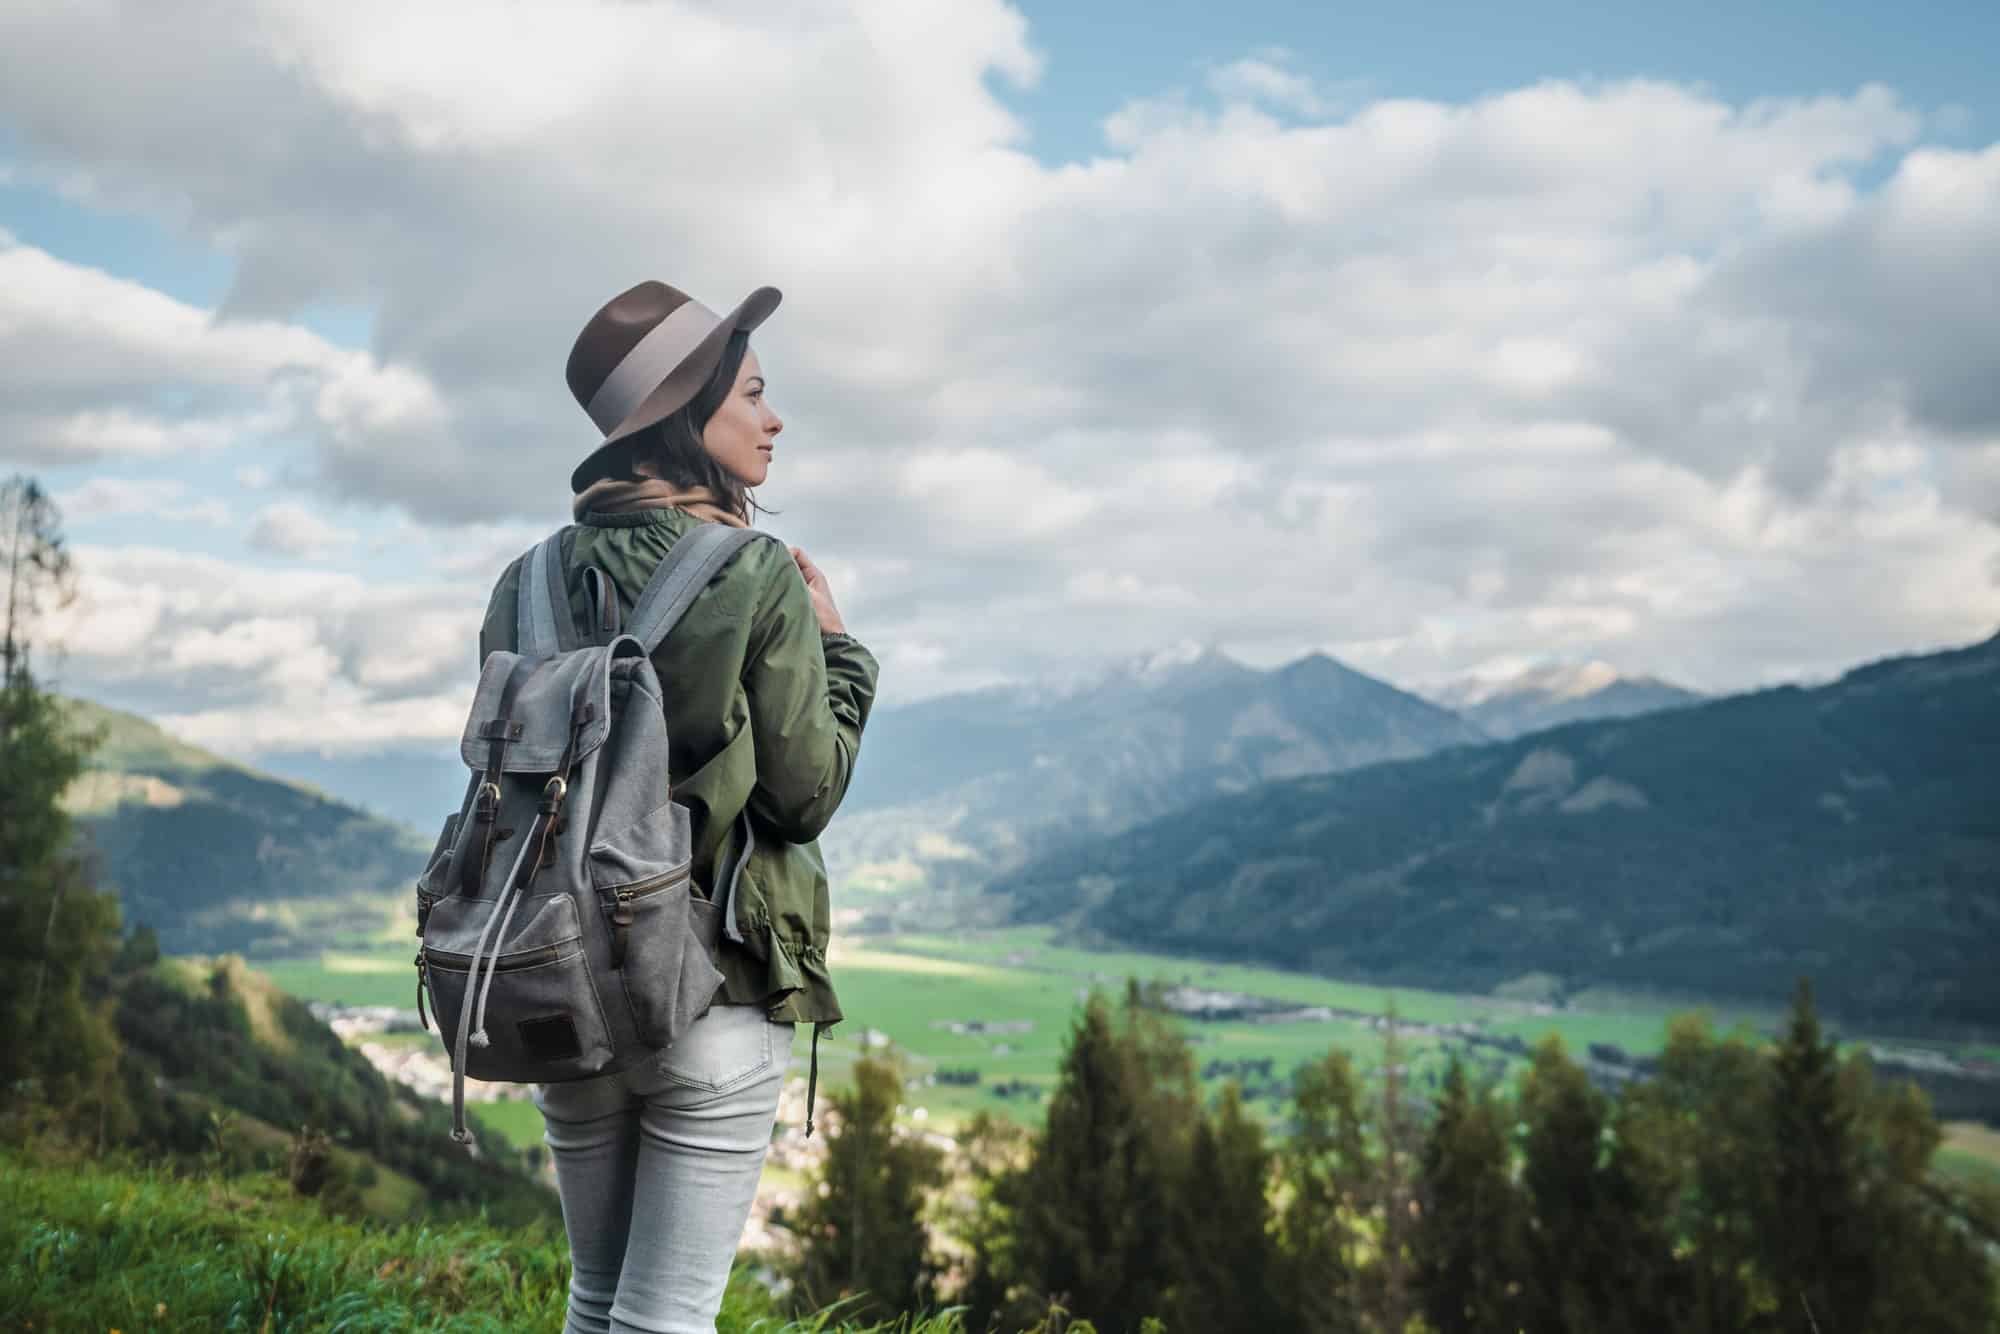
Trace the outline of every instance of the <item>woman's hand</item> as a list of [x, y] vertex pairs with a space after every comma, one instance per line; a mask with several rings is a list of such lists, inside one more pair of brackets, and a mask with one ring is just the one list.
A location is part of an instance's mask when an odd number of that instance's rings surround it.
[[845, 633], [844, 624], [834, 602], [828, 581], [824, 573], [799, 546], [789, 546], [789, 551], [805, 580], [814, 610], [821, 629], [825, 633]]

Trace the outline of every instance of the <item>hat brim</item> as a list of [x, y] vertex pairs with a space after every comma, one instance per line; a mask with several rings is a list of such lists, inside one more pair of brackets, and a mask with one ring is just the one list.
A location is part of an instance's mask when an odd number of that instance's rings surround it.
[[753, 332], [779, 306], [782, 296], [778, 288], [763, 286], [756, 289], [736, 307], [720, 319], [716, 325], [651, 393], [607, 433], [599, 445], [571, 472], [572, 493], [579, 493], [597, 477], [615, 446], [635, 434], [658, 423], [693, 399], [714, 373], [728, 339], [737, 332]]

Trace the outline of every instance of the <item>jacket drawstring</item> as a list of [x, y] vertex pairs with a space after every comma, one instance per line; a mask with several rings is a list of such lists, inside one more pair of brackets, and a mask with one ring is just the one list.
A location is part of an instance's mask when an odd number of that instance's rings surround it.
[[809, 1073], [805, 1128], [805, 1137], [810, 1138], [813, 1127], [813, 1116], [818, 1068], [818, 1048], [820, 1036], [825, 1024], [821, 1022], [814, 1022], [809, 1064]]

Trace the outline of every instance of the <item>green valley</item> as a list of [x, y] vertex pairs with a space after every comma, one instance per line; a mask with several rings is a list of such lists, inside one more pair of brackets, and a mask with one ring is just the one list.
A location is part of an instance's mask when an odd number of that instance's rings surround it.
[[[1212, 1020], [1181, 1017], [1179, 1025], [1211, 1090], [1232, 1078], [1243, 1085], [1253, 1111], [1274, 1128], [1286, 1119], [1291, 1072], [1333, 1049], [1345, 1050], [1362, 1071], [1380, 1067], [1383, 1015], [1393, 1002], [1413, 1080], [1428, 1093], [1435, 1090], [1451, 1050], [1504, 1085], [1517, 1081], [1536, 1042], [1553, 1033], [1608, 1086], [1638, 1071], [1663, 1046], [1674, 1016], [1701, 1010], [1718, 1032], [1775, 1033], [1782, 1016], [1776, 1009], [1677, 1005], [1669, 998], [1618, 994], [1591, 1006], [1358, 983], [1250, 965], [1208, 963], [1133, 951], [1084, 949], [1045, 927], [836, 940], [830, 958], [847, 1018], [821, 1045], [823, 1087], [840, 1085], [863, 1051], [894, 1053], [912, 1082], [904, 1107], [915, 1123], [949, 1133], [982, 1111], [1030, 1125], [1039, 1123], [1071, 1022], [1090, 987], [1119, 994], [1128, 981], [1280, 1003], [1269, 1016]], [[300, 998], [349, 1005], [414, 1006], [414, 972], [405, 936], [384, 936], [371, 946], [328, 950], [315, 959], [272, 959], [259, 965], [276, 984]], [[1960, 1176], [2000, 1170], [2000, 1141], [1980, 1131], [1967, 1108], [1940, 1110], [1966, 1119], [1938, 1166]], [[480, 1104], [484, 1120], [523, 1146], [540, 1142], [540, 1118], [525, 1101]], [[1989, 1046], [1937, 1042], [1925, 1048], [1956, 1064], [1981, 1061]], [[2000, 1120], [2000, 1070], [1989, 1083], [1968, 1076], [1951, 1087], [1985, 1091], [1987, 1114]], [[1844, 1032], [1843, 1042], [1909, 1048], [1897, 1035]], [[443, 1054], [435, 1036], [410, 1033], [369, 1040], [417, 1046]], [[803, 1034], [794, 1056], [803, 1077]], [[1893, 1064], [1880, 1071], [1886, 1079], [1903, 1073]]]

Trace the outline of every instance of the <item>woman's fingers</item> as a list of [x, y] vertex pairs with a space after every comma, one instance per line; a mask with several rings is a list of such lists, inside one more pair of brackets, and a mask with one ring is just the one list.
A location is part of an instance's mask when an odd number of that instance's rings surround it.
[[817, 565], [798, 546], [789, 546], [789, 550], [804, 579], [812, 599], [815, 612], [823, 629], [840, 631], [844, 626], [834, 602], [829, 581]]
[[817, 581], [824, 582], [824, 574], [800, 547], [793, 546], [789, 548], [795, 562], [809, 583]]

